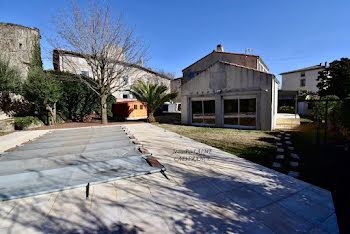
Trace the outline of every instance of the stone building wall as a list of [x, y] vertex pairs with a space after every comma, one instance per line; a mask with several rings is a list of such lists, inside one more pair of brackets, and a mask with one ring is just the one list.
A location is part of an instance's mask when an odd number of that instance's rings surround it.
[[21, 71], [22, 79], [26, 79], [28, 70], [28, 67], [32, 53], [35, 41], [39, 42], [40, 38], [40, 34], [39, 29], [32, 27], [28, 27], [20, 25], [10, 23], [6, 23], [0, 22], [0, 56], [9, 59], [12, 66], [16, 66]]

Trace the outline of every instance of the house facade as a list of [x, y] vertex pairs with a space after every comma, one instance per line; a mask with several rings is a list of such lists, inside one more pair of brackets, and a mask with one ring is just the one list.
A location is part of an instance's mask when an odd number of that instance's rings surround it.
[[[151, 70], [151, 69], [144, 67], [142, 60], [137, 64], [129, 64], [130, 68], [127, 74], [120, 78], [119, 84], [122, 84], [120, 89], [113, 93], [118, 102], [131, 101], [136, 100], [133, 96], [128, 90], [140, 80], [147, 83], [161, 84], [167, 86], [170, 92], [170, 84], [172, 79], [164, 75]], [[59, 49], [55, 49], [53, 52], [53, 62], [54, 70], [59, 71], [70, 72], [76, 74], [80, 74], [88, 76], [92, 75], [91, 69], [86, 60], [81, 56], [77, 52]]]
[[22, 80], [25, 80], [27, 78], [28, 68], [35, 44], [40, 44], [40, 33], [38, 28], [25, 26], [11, 23], [6, 23], [0, 22], [0, 48], [1, 54], [4, 58], [0, 59], [8, 59], [10, 65], [16, 67], [19, 71], [21, 75]]
[[[282, 82], [281, 93], [280, 98], [284, 97], [288, 98], [288, 93], [292, 92], [296, 92], [300, 95], [306, 94], [316, 94], [318, 90], [317, 85], [318, 82], [317, 79], [320, 71], [322, 71], [328, 66], [327, 61], [323, 66], [322, 63], [317, 65], [303, 68], [291, 71], [281, 73], [282, 78]], [[298, 97], [296, 106], [297, 110], [297, 113], [301, 115], [311, 115], [314, 106], [313, 103], [306, 102], [304, 99], [306, 97]]]
[[282, 79], [282, 90], [291, 91], [299, 91], [299, 93], [315, 93], [318, 91], [317, 84], [317, 80], [319, 72], [324, 70], [327, 65], [327, 64], [323, 65], [320, 63], [321, 64], [317, 65], [300, 69], [281, 73]]
[[[222, 52], [220, 44], [217, 49], [219, 52], [213, 52], [183, 70], [183, 76], [181, 87], [181, 120], [183, 124], [205, 126], [226, 127], [248, 129], [252, 129], [271, 130], [275, 128], [277, 108], [278, 81], [274, 75], [267, 72], [268, 69], [259, 56], [230, 53], [225, 53], [225, 56], [221, 56]], [[237, 61], [237, 63], [245, 63], [248, 67], [241, 64], [232, 63], [232, 61]], [[259, 68], [259, 61], [262, 63]]]

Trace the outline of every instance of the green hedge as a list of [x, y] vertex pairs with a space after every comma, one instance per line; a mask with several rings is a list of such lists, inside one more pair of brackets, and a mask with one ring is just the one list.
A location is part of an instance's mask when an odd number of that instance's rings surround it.
[[16, 130], [22, 130], [28, 127], [32, 124], [39, 124], [40, 122], [40, 120], [36, 117], [30, 116], [26, 116], [28, 117], [19, 117], [15, 119], [14, 124]]
[[293, 113], [294, 115], [295, 111], [295, 107], [293, 106], [280, 106], [278, 110], [279, 113]]

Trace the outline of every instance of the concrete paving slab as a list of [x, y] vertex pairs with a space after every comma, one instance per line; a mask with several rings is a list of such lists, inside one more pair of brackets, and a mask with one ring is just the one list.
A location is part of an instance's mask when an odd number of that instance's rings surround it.
[[259, 221], [265, 225], [275, 233], [307, 233], [314, 225], [308, 221], [304, 218], [298, 215], [278, 204], [273, 204], [268, 206], [253, 213], [250, 217]]
[[[337, 234], [338, 228], [332, 213], [325, 221], [315, 222], [311, 219], [323, 220], [326, 212], [305, 211], [307, 215], [301, 214], [305, 201], [298, 199], [297, 194], [311, 201], [322, 210], [334, 212], [334, 208], [330, 193], [304, 182], [206, 145], [149, 124], [127, 125], [128, 130], [167, 168], [166, 177], [159, 173], [134, 177], [91, 186], [91, 193], [89, 198], [85, 199], [85, 188], [79, 188], [52, 193], [57, 195], [49, 209], [37, 210], [47, 202], [39, 203], [34, 207], [29, 208], [24, 204], [16, 207], [4, 218], [8, 224], [0, 231], [33, 232], [77, 232], [110, 233], [114, 232], [127, 233], [147, 232], [152, 233], [292, 233], [324, 231]], [[181, 161], [174, 150], [192, 150], [209, 149], [208, 160], [195, 161], [191, 160]], [[7, 211], [12, 209], [15, 200], [0, 202], [0, 212], [7, 205]], [[14, 214], [19, 214], [22, 209], [27, 217], [32, 213], [34, 218], [24, 222]], [[181, 153], [181, 157], [189, 157], [194, 155], [187, 153]], [[311, 213], [316, 217], [309, 219]], [[278, 203], [283, 201], [283, 205]]]
[[284, 149], [282, 148], [277, 148], [277, 152], [281, 152], [280, 153], [284, 152]]
[[42, 130], [38, 131], [21, 131], [12, 133], [7, 135], [1, 136], [0, 137], [0, 153], [1, 153], [9, 149], [17, 146], [18, 145], [28, 141], [42, 136], [50, 132], [51, 131], [45, 130]]
[[294, 153], [292, 153], [290, 154], [293, 159], [299, 159], [299, 158], [298, 154]]
[[299, 172], [295, 171], [289, 171], [288, 174], [290, 176], [297, 178], [299, 177]]
[[276, 159], [279, 160], [283, 160], [284, 159], [284, 155], [283, 155], [279, 154], [281, 155], [276, 155]]
[[295, 213], [296, 214], [304, 218], [309, 221], [307, 222], [313, 223], [318, 225], [321, 224], [329, 217], [334, 213], [334, 210], [333, 210], [321, 205], [314, 201], [309, 197], [301, 193], [298, 193], [294, 195], [279, 201], [279, 204]]

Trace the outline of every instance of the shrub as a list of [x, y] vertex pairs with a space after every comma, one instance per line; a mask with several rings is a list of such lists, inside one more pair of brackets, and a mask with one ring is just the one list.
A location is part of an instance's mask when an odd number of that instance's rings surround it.
[[40, 122], [41, 121], [37, 118], [32, 116], [29, 116], [25, 117], [20, 117], [16, 118], [14, 123], [16, 131], [17, 130], [22, 130], [28, 127], [32, 124], [39, 124]]
[[335, 126], [341, 128], [341, 127], [348, 131], [350, 131], [350, 100], [343, 100], [345, 101], [337, 102], [335, 105], [330, 116], [331, 120]]
[[[319, 117], [322, 119], [320, 120], [324, 120], [326, 111], [326, 102], [316, 102], [313, 108], [312, 114], [315, 120], [319, 119], [317, 118]], [[337, 104], [337, 102], [331, 101], [329, 101], [328, 104], [328, 113], [329, 117], [332, 113], [333, 115], [333, 110]], [[329, 95], [321, 98], [320, 100], [336, 100], [340, 98], [334, 95]]]
[[279, 113], [293, 113], [294, 115], [295, 111], [295, 107], [293, 106], [280, 106], [278, 110]]
[[[61, 80], [61, 84], [63, 89], [62, 95], [60, 99], [57, 103], [57, 111], [61, 114], [64, 119], [70, 119], [76, 121], [83, 121], [84, 116], [96, 113], [100, 114], [101, 110], [100, 97], [84, 83], [80, 82], [80, 79], [76, 76], [72, 74], [66, 73], [57, 73], [56, 71], [55, 75]], [[107, 99], [107, 104], [108, 116], [112, 118], [112, 105], [115, 101], [114, 95], [109, 95]]]

